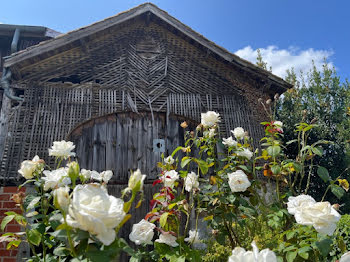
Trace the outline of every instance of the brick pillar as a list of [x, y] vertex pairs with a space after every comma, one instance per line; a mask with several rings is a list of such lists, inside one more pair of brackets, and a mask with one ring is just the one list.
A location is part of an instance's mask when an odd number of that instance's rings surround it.
[[[15, 202], [11, 199], [12, 195], [19, 192], [20, 191], [25, 192], [25, 188], [21, 188], [19, 191], [17, 187], [0, 187], [0, 220], [1, 222], [5, 215], [5, 212], [12, 211], [21, 214], [21, 210], [17, 207], [16, 206]], [[18, 250], [16, 249], [8, 250], [6, 249], [7, 243], [2, 242], [4, 243], [0, 243], [0, 262], [16, 262], [17, 260], [17, 256]], [[17, 223], [17, 222], [13, 220], [6, 226], [5, 231], [4, 233], [0, 231], [0, 235], [1, 235], [6, 232], [19, 232], [21, 231], [21, 227]]]

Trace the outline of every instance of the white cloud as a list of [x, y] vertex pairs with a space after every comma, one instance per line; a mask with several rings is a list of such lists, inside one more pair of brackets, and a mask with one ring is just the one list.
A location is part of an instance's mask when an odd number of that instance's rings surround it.
[[[309, 72], [312, 67], [312, 61], [314, 61], [315, 65], [318, 70], [321, 70], [325, 58], [328, 60], [335, 53], [330, 50], [315, 50], [311, 48], [305, 50], [301, 50], [295, 47], [290, 47], [287, 49], [280, 49], [276, 46], [272, 45], [265, 48], [260, 48], [261, 56], [262, 54], [263, 61], [267, 63], [268, 67], [272, 66], [272, 72], [277, 75], [283, 78], [286, 76], [286, 70], [289, 69], [294, 68], [294, 71], [298, 74], [301, 70], [305, 73]], [[257, 56], [257, 50], [253, 50], [251, 46], [247, 46], [235, 52], [235, 54], [242, 58], [247, 60], [255, 64]], [[328, 62], [329, 67], [334, 65], [330, 62]]]

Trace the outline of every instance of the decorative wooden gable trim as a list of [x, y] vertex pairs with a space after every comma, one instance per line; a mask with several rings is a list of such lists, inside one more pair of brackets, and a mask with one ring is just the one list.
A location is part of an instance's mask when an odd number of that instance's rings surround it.
[[178, 31], [185, 38], [194, 43], [199, 47], [203, 48], [215, 55], [220, 59], [245, 72], [253, 76], [264, 80], [274, 92], [282, 93], [287, 89], [293, 87], [280, 78], [264, 70], [249, 62], [242, 59], [210, 41], [156, 6], [150, 3], [146, 3], [130, 10], [104, 20], [68, 33], [51, 40], [43, 42], [24, 51], [17, 52], [5, 60], [5, 67], [9, 67], [13, 68], [15, 78], [21, 79], [21, 68], [32, 64], [40, 60], [47, 59], [52, 56], [76, 47], [84, 43], [84, 38], [92, 37], [95, 34], [126, 22], [128, 23], [140, 16], [145, 16], [146, 24], [150, 19], [151, 14], [173, 30]]

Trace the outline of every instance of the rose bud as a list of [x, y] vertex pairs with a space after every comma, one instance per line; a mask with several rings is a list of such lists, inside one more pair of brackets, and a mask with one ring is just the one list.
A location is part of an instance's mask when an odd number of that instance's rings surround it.
[[185, 129], [186, 127], [187, 129], [188, 125], [186, 121], [185, 121], [181, 123], [180, 126]]

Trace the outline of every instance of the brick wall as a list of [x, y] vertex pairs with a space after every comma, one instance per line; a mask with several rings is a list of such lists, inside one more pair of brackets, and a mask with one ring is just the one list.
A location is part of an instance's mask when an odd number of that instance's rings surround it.
[[[18, 193], [19, 192], [17, 187], [0, 187], [0, 220], [1, 222], [3, 218], [5, 215], [6, 217], [5, 212], [9, 211], [13, 211], [17, 213], [21, 213], [21, 211], [18, 207], [17, 208], [15, 203], [11, 198], [14, 193]], [[2, 242], [1, 244], [0, 242], [0, 262], [13, 262], [17, 261], [17, 257], [18, 251], [17, 249], [7, 250], [6, 247], [7, 243]], [[2, 233], [9, 232], [20, 232], [21, 230], [20, 226], [14, 221], [11, 221], [7, 226], [5, 229], [5, 232], [0, 231], [0, 235], [4, 234]], [[19, 191], [25, 192], [25, 188], [21, 188], [21, 190]]]

